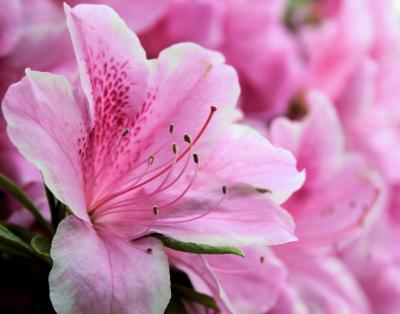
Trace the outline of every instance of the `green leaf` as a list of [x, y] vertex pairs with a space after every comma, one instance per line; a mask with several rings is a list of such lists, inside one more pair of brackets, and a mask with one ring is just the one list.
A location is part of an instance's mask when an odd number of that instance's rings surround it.
[[0, 174], [0, 185], [1, 185], [8, 191], [34, 216], [43, 228], [51, 234], [53, 234], [53, 232], [50, 227], [49, 225], [39, 211], [22, 190], [19, 189], [17, 185], [10, 180], [4, 176]]
[[172, 283], [171, 286], [171, 290], [173, 295], [178, 296], [189, 301], [195, 302], [203, 305], [209, 308], [219, 311], [218, 305], [217, 305], [215, 301], [212, 297], [202, 293], [200, 293], [190, 288], [176, 284]]
[[24, 228], [20, 226], [10, 223], [2, 221], [0, 221], [0, 224], [6, 227], [7, 229], [20, 238], [24, 241], [30, 243], [31, 239], [35, 236], [35, 233], [31, 232], [31, 231]]
[[36, 254], [40, 258], [49, 264], [52, 264], [52, 261], [50, 255], [51, 242], [46, 238], [40, 235], [36, 235], [32, 238], [31, 242], [31, 246]]
[[31, 247], [20, 238], [13, 233], [6, 227], [4, 225], [0, 225], [0, 243], [8, 245], [21, 250], [21, 251], [32, 252], [32, 251]]
[[191, 253], [202, 254], [232, 254], [244, 257], [244, 253], [239, 249], [234, 247], [226, 246], [214, 246], [189, 242], [184, 242], [159, 234], [151, 235], [160, 240], [165, 246], [175, 250], [180, 251]]

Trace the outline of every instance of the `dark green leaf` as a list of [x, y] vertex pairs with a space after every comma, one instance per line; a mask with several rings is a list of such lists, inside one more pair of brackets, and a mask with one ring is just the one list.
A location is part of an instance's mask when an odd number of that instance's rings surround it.
[[200, 293], [190, 288], [176, 284], [171, 284], [171, 288], [172, 294], [179, 297], [187, 300], [190, 301], [201, 304], [207, 307], [218, 311], [219, 309], [214, 299], [211, 297], [205, 294]]
[[23, 191], [19, 189], [17, 185], [10, 180], [4, 176], [0, 174], [0, 185], [1, 185], [8, 191], [34, 216], [43, 228], [51, 234], [53, 233], [49, 225], [39, 211], [35, 206], [24, 193]]
[[191, 253], [202, 254], [232, 254], [244, 257], [244, 253], [239, 249], [234, 247], [226, 246], [214, 246], [189, 242], [184, 242], [159, 234], [153, 234], [153, 236], [162, 241], [165, 246], [175, 250], [180, 251]]
[[38, 257], [42, 259], [51, 265], [52, 261], [50, 255], [51, 242], [46, 238], [42, 236], [38, 235], [36, 235], [32, 238], [31, 242], [31, 246]]
[[0, 242], [1, 244], [9, 246], [24, 252], [32, 252], [32, 251], [31, 247], [20, 238], [13, 233], [6, 227], [4, 225], [0, 225]]
[[35, 233], [31, 232], [31, 231], [24, 228], [20, 226], [10, 223], [2, 221], [0, 221], [0, 224], [6, 227], [7, 229], [20, 238], [24, 241], [30, 243], [31, 239], [35, 236]]

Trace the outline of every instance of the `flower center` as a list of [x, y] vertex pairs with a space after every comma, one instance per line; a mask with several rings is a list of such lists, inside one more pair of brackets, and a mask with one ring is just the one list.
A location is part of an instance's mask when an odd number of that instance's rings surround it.
[[[177, 143], [164, 144], [152, 154], [148, 155], [145, 159], [137, 163], [131, 171], [138, 173], [127, 180], [120, 182], [117, 189], [112, 189], [113, 193], [101, 193], [103, 196], [94, 201], [89, 208], [89, 214], [93, 222], [106, 221], [121, 224], [131, 224], [148, 226], [135, 237], [144, 236], [157, 221], [170, 222], [183, 222], [197, 219], [206, 215], [222, 201], [227, 191], [226, 187], [222, 187], [222, 197], [215, 206], [189, 217], [181, 218], [173, 218], [174, 205], [183, 198], [194, 184], [200, 165], [200, 158], [198, 154], [193, 152], [193, 148], [202, 136], [210, 123], [217, 109], [215, 106], [211, 106], [210, 111], [204, 123], [193, 139], [189, 134], [183, 134], [183, 140], [186, 145], [181, 152]], [[165, 152], [166, 145], [171, 145], [172, 158], [168, 159], [164, 155], [160, 157], [167, 161], [158, 160], [160, 152]], [[130, 130], [125, 128], [114, 147], [118, 146], [119, 142], [129, 135]], [[94, 182], [99, 178], [106, 166], [102, 165], [95, 175]], [[168, 130], [171, 135], [175, 130], [174, 124], [170, 124]], [[101, 189], [106, 192], [113, 183]], [[185, 179], [184, 183], [176, 184]], [[182, 189], [179, 193], [178, 189]]]

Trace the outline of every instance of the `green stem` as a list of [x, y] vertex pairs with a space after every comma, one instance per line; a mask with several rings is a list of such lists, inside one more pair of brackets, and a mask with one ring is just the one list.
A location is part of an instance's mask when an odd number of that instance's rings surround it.
[[17, 185], [3, 175], [0, 174], [0, 184], [10, 192], [14, 197], [16, 199], [32, 214], [43, 228], [51, 235], [53, 235], [53, 231], [45, 219], [40, 212], [35, 206], [21, 189], [19, 189]]

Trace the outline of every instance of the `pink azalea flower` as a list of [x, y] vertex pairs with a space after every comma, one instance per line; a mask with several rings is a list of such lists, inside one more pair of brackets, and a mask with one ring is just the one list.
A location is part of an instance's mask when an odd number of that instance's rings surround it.
[[0, 13], [0, 21], [1, 25], [0, 30], [0, 57], [9, 53], [14, 47], [18, 39], [19, 34], [18, 30], [22, 21], [22, 12], [21, 3], [18, 1], [12, 1], [2, 0], [0, 3], [2, 9]]
[[[291, 218], [273, 201], [282, 202], [303, 183], [304, 175], [295, 169], [295, 161], [291, 154], [272, 145], [256, 132], [246, 127], [232, 124], [239, 88], [235, 71], [224, 64], [222, 56], [191, 44], [176, 45], [161, 52], [158, 60], [148, 60], [137, 38], [110, 8], [103, 6], [80, 5], [72, 9], [66, 7], [67, 21], [80, 70], [81, 86], [72, 86], [65, 77], [28, 70], [24, 79], [11, 87], [5, 97], [4, 111], [10, 136], [23, 155], [41, 170], [47, 185], [59, 200], [68, 205], [73, 214], [60, 223], [52, 244], [53, 267], [50, 276], [50, 296], [55, 309], [60, 313], [106, 312], [110, 313], [147, 312], [163, 312], [170, 298], [168, 262], [160, 241], [143, 236], [156, 232], [181, 240], [213, 245], [275, 244], [294, 240]], [[255, 187], [271, 189], [271, 198], [264, 194], [255, 193]]]
[[398, 253], [397, 247], [400, 236], [398, 226], [391, 221], [387, 213], [383, 213], [375, 223], [364, 233], [362, 238], [356, 243], [347, 248], [341, 255], [342, 258], [355, 275], [369, 300], [374, 313], [391, 314], [397, 312], [399, 308], [400, 286], [399, 282], [400, 274], [400, 257]]
[[55, 4], [53, 0], [17, 0], [13, 1], [3, 0], [0, 3], [1, 8], [0, 17], [0, 99], [2, 99], [9, 85], [21, 79], [24, 74], [24, 69], [28, 66], [37, 70], [48, 70], [57, 68], [64, 63], [65, 59], [70, 60], [69, 55], [72, 55], [72, 48], [67, 40], [67, 36], [62, 18], [62, 14]]
[[327, 98], [321, 92], [311, 91], [305, 95], [304, 104], [309, 110], [309, 114], [301, 121], [291, 121], [285, 118], [277, 118], [271, 126], [270, 135], [272, 142], [289, 150], [297, 157], [299, 169], [305, 169], [307, 176], [304, 186], [286, 202], [285, 206], [293, 216], [296, 222], [296, 233], [300, 240], [299, 245], [307, 242], [324, 244], [336, 242], [342, 238], [351, 234], [362, 227], [368, 215], [376, 204], [379, 193], [379, 187], [376, 181], [375, 174], [367, 168], [360, 156], [347, 152], [344, 135], [335, 110]]
[[248, 1], [235, 0], [231, 1], [222, 0], [212, 1], [172, 0], [164, 17], [157, 25], [141, 36], [147, 51], [152, 55], [157, 55], [159, 51], [171, 44], [184, 41], [192, 41], [221, 52], [226, 56], [227, 62], [235, 67], [239, 73], [242, 89], [242, 107], [246, 113], [269, 118], [285, 112], [288, 102], [299, 86], [302, 72], [301, 64], [297, 54], [296, 48], [282, 22], [282, 16], [284, 11], [285, 1], [280, 0], [266, 1], [262, 0]]
[[[322, 256], [308, 252], [293, 250], [289, 247], [278, 247], [274, 250], [289, 270], [289, 275], [287, 286], [283, 289], [279, 299], [274, 308], [267, 313], [272, 314], [298, 314], [319, 313], [324, 314], [347, 313], [370, 313], [369, 305], [361, 289], [352, 274], [340, 260], [336, 258], [327, 256]], [[269, 292], [265, 290], [265, 295]]]
[[78, 0], [67, 0], [65, 2], [72, 6], [80, 3], [97, 4], [102, 4], [107, 5], [113, 8], [124, 20], [131, 29], [136, 32], [142, 32], [153, 26], [165, 13], [168, 7], [168, 1], [162, 0], [84, 0], [86, 1]]
[[338, 104], [345, 129], [352, 148], [367, 156], [370, 164], [380, 171], [386, 180], [391, 184], [398, 184], [400, 179], [399, 163], [400, 159], [399, 140], [398, 136], [400, 120], [400, 113], [398, 106], [400, 96], [398, 88], [400, 64], [398, 60], [400, 53], [400, 31], [397, 24], [397, 18], [393, 13], [393, 7], [390, 2], [381, 2], [370, 0], [369, 5], [375, 28], [375, 33], [370, 49], [353, 73], [349, 83], [338, 100]]
[[209, 295], [213, 296], [217, 303], [221, 313], [264, 313], [271, 309], [277, 301], [286, 280], [286, 270], [282, 264], [268, 248], [254, 247], [247, 247], [244, 251], [246, 257], [230, 256], [213, 256], [197, 255], [168, 251], [168, 255], [173, 266], [185, 272], [189, 277], [196, 290]]
[[307, 87], [316, 88], [324, 91], [331, 99], [336, 100], [341, 95], [352, 75], [359, 65], [370, 46], [373, 32], [372, 22], [368, 8], [367, 1], [361, 0], [348, 1], [346, 0], [338, 1], [326, 1], [319, 5], [313, 14], [317, 15], [320, 24], [303, 27], [301, 33], [304, 43], [307, 67]]

